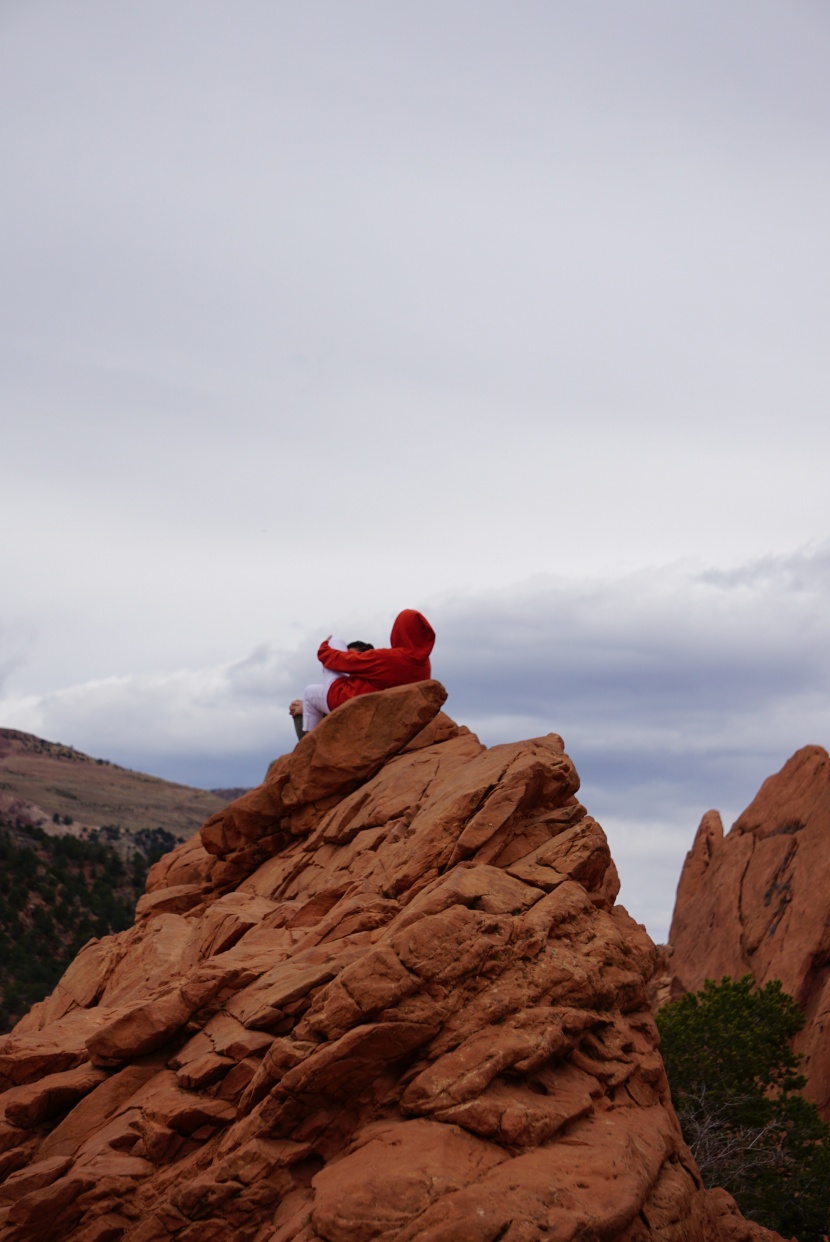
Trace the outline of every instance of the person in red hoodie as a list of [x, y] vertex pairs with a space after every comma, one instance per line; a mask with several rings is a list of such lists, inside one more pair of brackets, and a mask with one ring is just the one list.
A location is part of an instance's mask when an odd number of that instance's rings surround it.
[[[327, 638], [318, 649], [318, 658], [328, 673], [337, 675], [327, 688], [324, 701], [320, 702], [318, 687], [308, 687], [303, 700], [303, 726], [306, 731], [316, 725], [324, 714], [323, 705], [330, 711], [353, 697], [431, 678], [430, 656], [435, 642], [435, 633], [426, 618], [416, 610], [406, 609], [397, 616], [392, 628], [389, 647], [362, 651], [335, 649]], [[295, 715], [296, 700], [289, 710]]]

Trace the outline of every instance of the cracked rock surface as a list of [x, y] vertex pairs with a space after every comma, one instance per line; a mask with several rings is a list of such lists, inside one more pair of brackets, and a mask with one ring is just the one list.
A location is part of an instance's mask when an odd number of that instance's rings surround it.
[[646, 992], [656, 956], [652, 941], [615, 901], [619, 885], [603, 831], [576, 799], [578, 777], [557, 735], [487, 749], [440, 710], [447, 694], [437, 682], [425, 682], [347, 702], [272, 766], [264, 783], [210, 819], [200, 833], [155, 865], [133, 929], [85, 946], [52, 994], [0, 1041], [0, 1238], [5, 1242], [213, 1242], [369, 1242], [374, 1239], [462, 1242], [616, 1239], [626, 1242], [760, 1242], [777, 1237], [743, 1220], [727, 1194], [704, 1191], [672, 1110]]
[[820, 746], [807, 746], [798, 751], [777, 774], [765, 781], [756, 797], [725, 836], [719, 814], [712, 810], [704, 816], [682, 871], [670, 935], [671, 954], [667, 966], [673, 993], [698, 990], [707, 978], [740, 977], [751, 972], [760, 984], [780, 978], [785, 991], [794, 996], [805, 1015], [806, 1025], [795, 1046], [804, 1055], [805, 1095], [815, 1103], [826, 1120], [830, 1120], [830, 892], [830, 756]]

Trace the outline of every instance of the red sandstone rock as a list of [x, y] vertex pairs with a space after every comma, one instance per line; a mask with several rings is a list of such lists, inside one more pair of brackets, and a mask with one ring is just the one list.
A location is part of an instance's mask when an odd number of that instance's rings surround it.
[[706, 978], [739, 977], [751, 972], [761, 984], [780, 978], [785, 990], [796, 998], [806, 1017], [805, 1028], [795, 1045], [805, 1056], [806, 1096], [815, 1102], [826, 1119], [830, 1119], [830, 1041], [826, 1038], [830, 1020], [830, 758], [824, 749], [811, 745], [797, 752], [776, 775], [765, 781], [756, 797], [725, 837], [719, 814], [711, 810], [703, 818], [681, 874], [670, 938], [672, 952], [668, 965], [674, 993], [701, 988]]
[[729, 1198], [705, 1193], [672, 1111], [646, 992], [656, 953], [644, 931], [615, 902], [619, 885], [603, 832], [575, 798], [579, 778], [556, 735], [488, 750], [440, 711], [445, 691], [431, 682], [354, 700], [339, 709], [271, 769], [264, 784], [206, 823], [199, 842], [186, 842], [154, 867], [135, 928], [84, 948], [52, 995], [0, 1042], [0, 1239], [4, 1242], [228, 1242], [362, 1242], [376, 1239], [458, 1242], [603, 1239], [637, 1242], [756, 1242], [775, 1237], [739, 1218]]

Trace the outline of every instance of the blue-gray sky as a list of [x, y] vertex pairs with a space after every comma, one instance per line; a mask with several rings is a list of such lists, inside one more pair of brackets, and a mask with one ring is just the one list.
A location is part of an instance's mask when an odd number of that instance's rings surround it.
[[292, 740], [283, 700], [313, 675], [317, 639], [337, 630], [382, 642], [399, 607], [422, 607], [440, 632], [434, 668], [451, 690], [450, 709], [491, 743], [551, 729], [561, 732], [583, 778], [585, 802], [609, 830], [628, 908], [663, 937], [680, 864], [702, 812], [714, 804], [732, 818], [799, 744], [827, 741], [828, 459], [829, 438], [830, 9], [814, 0], [580, 2], [269, 2], [30, 0], [0, 5], [0, 288], [0, 720], [166, 776], [212, 785], [248, 783]]

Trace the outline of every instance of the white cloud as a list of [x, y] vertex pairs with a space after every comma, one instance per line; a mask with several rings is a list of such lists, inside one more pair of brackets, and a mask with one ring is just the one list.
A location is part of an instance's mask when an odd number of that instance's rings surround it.
[[561, 733], [582, 777], [585, 803], [607, 829], [624, 884], [622, 897], [657, 936], [666, 936], [671, 901], [682, 861], [701, 815], [712, 806], [722, 810], [727, 827], [754, 795], [760, 783], [803, 744], [830, 744], [830, 656], [824, 636], [830, 595], [830, 547], [825, 545], [788, 556], [767, 558], [728, 570], [701, 570], [681, 565], [610, 581], [538, 583], [512, 595], [457, 602], [441, 616], [441, 658], [452, 671], [450, 708], [490, 742], [551, 730]]
[[830, 17], [824, 6], [765, 0], [551, 4], [538, 0], [425, 0], [417, 6], [323, 0], [310, 7], [262, 0], [149, 0], [134, 6], [79, 0], [72, 4], [0, 5], [0, 140], [5, 175], [0, 253], [0, 456], [0, 706], [5, 720], [132, 764], [209, 785], [254, 781], [273, 752], [292, 743], [284, 700], [315, 674], [314, 645], [326, 631], [350, 628], [381, 644], [397, 606], [424, 606], [440, 631], [435, 669], [451, 688], [451, 709], [493, 742], [553, 728], [563, 733], [583, 775], [588, 803], [620, 837], [614, 852], [653, 839], [655, 859], [673, 857], [712, 801], [737, 812], [761, 780], [803, 741], [826, 738], [827, 402]]
[[196, 762], [206, 776], [213, 764], [217, 775], [211, 785], [233, 784], [238, 769], [246, 774], [237, 778], [253, 783], [261, 766], [256, 760], [270, 749], [270, 759], [291, 743], [295, 736], [285, 709], [298, 681], [290, 676], [298, 658], [262, 646], [243, 659], [222, 665], [164, 673], [141, 673], [83, 683], [43, 695], [7, 696], [0, 704], [4, 719], [13, 720], [16, 727], [70, 743], [97, 755], [169, 775], [178, 772], [178, 779], [188, 780], [188, 768]]
[[[661, 937], [680, 867], [702, 813], [716, 805], [731, 823], [764, 779], [804, 743], [830, 743], [830, 655], [823, 639], [830, 596], [830, 547], [824, 546], [723, 570], [676, 565], [606, 581], [539, 579], [503, 592], [436, 601], [426, 610], [438, 633], [433, 669], [451, 693], [446, 709], [491, 744], [553, 731], [561, 733], [582, 777], [584, 801], [608, 832], [624, 884], [623, 901]], [[316, 674], [312, 638], [290, 651], [261, 644], [242, 659], [211, 666], [109, 678], [38, 696], [0, 698], [3, 720], [102, 756], [175, 779], [213, 786], [256, 783], [270, 760], [295, 743], [286, 703]], [[380, 646], [384, 635], [361, 627]]]

